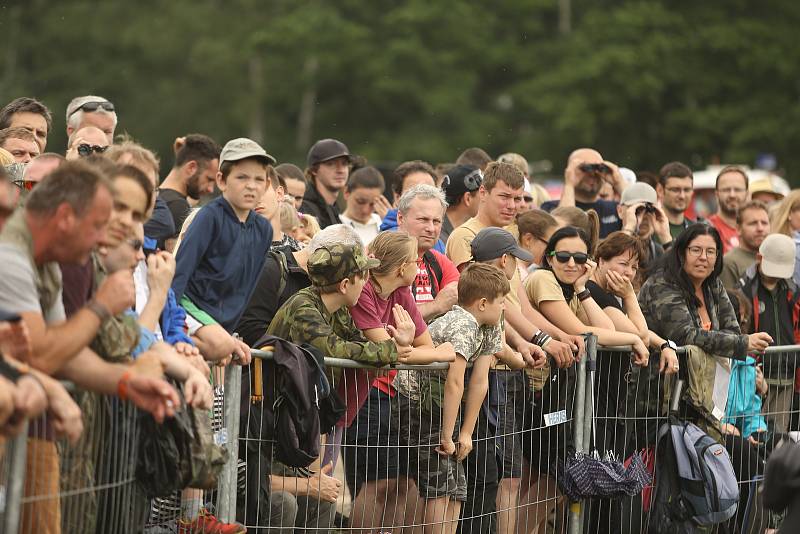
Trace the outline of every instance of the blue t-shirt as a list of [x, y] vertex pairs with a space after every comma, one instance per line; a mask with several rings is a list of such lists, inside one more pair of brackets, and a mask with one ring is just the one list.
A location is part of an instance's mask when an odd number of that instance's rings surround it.
[[[599, 199], [593, 203], [575, 202], [576, 207], [584, 211], [592, 209], [598, 214], [600, 222], [599, 236], [602, 240], [611, 233], [622, 229], [622, 222], [617, 213], [617, 202]], [[549, 212], [559, 206], [558, 200], [544, 202], [541, 206], [542, 210]]]

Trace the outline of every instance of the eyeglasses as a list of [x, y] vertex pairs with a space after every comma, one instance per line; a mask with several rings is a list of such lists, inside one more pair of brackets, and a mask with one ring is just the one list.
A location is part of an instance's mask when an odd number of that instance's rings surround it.
[[665, 191], [666, 191], [672, 194], [680, 194], [678, 193], [690, 194], [693, 192], [693, 188], [687, 187], [688, 188], [676, 187], [665, 187]]
[[92, 112], [96, 111], [101, 108], [108, 112], [115, 112], [115, 107], [113, 103], [106, 101], [99, 102], [97, 101], [91, 101], [83, 104], [79, 107], [74, 110], [70, 115], [71, 116], [79, 111], [83, 111]]
[[574, 259], [575, 263], [579, 265], [583, 265], [587, 262], [589, 258], [588, 254], [579, 252], [573, 253], [562, 251], [557, 252], [552, 250], [548, 255], [550, 257], [555, 257], [559, 263], [568, 263], [570, 259]]
[[710, 248], [704, 249], [698, 246], [689, 246], [687, 250], [688, 255], [695, 257], [700, 257], [704, 251], [708, 258], [716, 258], [718, 252], [716, 248]]
[[101, 154], [108, 150], [109, 146], [104, 146], [84, 144], [82, 143], [77, 147], [78, 154], [82, 157], [88, 157], [94, 153]]
[[[483, 180], [483, 175], [480, 169], [476, 169], [463, 178], [464, 185], [468, 192], [473, 192], [478, 190], [482, 184]], [[449, 175], [445, 175], [441, 184], [442, 189], [446, 189], [452, 181]]]

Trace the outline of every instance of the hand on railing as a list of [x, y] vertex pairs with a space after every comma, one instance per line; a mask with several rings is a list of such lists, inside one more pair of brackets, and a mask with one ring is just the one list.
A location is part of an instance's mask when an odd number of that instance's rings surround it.
[[128, 399], [141, 409], [150, 413], [158, 423], [162, 423], [165, 417], [172, 417], [180, 401], [177, 393], [172, 386], [163, 380], [130, 372], [126, 372], [120, 381], [119, 391], [124, 393], [119, 396], [124, 400]]
[[470, 435], [468, 435], [462, 432], [459, 435], [458, 443], [456, 449], [456, 459], [460, 462], [466, 459], [468, 455], [469, 455], [473, 448], [473, 443]]
[[57, 380], [52, 380], [48, 383], [44, 383], [48, 393], [49, 405], [49, 414], [55, 431], [57, 436], [66, 438], [70, 443], [75, 444], [81, 436], [83, 429], [82, 412], [65, 388]]
[[204, 375], [193, 367], [190, 374], [184, 382], [184, 397], [187, 404], [195, 408], [204, 409], [211, 409], [213, 401], [213, 391], [207, 375]]
[[647, 347], [642, 340], [637, 338], [636, 342], [632, 347], [632, 355], [633, 363], [638, 366], [644, 367], [648, 365], [649, 357], [649, 351]]
[[[544, 348], [544, 350], [548, 355], [552, 357], [556, 367], [561, 368], [570, 367], [575, 361], [575, 353], [578, 349], [577, 345], [570, 342], [565, 342], [559, 341], [553, 338], [548, 342]], [[582, 343], [584, 341], [580, 338]]]
[[243, 366], [249, 365], [252, 360], [251, 351], [250, 347], [237, 335], [233, 335], [236, 344], [232, 357], [232, 363]]
[[[540, 347], [531, 343], [523, 343], [519, 348], [519, 352], [528, 367], [533, 368], [543, 368], [547, 361], [547, 353]], [[547, 346], [551, 344], [556, 341], [551, 339]]]
[[773, 341], [772, 337], [768, 334], [764, 332], [759, 332], [752, 334], [748, 335], [748, 351], [763, 352]]
[[455, 444], [452, 440], [452, 438], [442, 437], [440, 439], [440, 444], [435, 450], [439, 455], [449, 457], [454, 456], [456, 452], [456, 448]]
[[679, 370], [679, 363], [678, 356], [672, 348], [669, 347], [665, 347], [661, 350], [659, 364], [659, 372], [668, 375], [676, 374]]

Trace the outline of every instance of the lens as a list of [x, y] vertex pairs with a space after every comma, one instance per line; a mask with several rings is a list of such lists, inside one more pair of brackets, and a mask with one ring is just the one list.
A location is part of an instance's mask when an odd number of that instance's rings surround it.
[[583, 253], [576, 253], [572, 254], [572, 256], [575, 261], [576, 264], [582, 265], [586, 263], [588, 259], [588, 255]]
[[568, 263], [571, 257], [574, 259], [575, 263], [581, 265], [586, 263], [588, 259], [588, 255], [584, 253], [572, 253], [566, 252], [560, 251], [562, 252], [554, 252], [553, 254], [560, 263]]
[[88, 157], [92, 152], [92, 148], [90, 145], [86, 144], [80, 144], [78, 147], [78, 154], [82, 157]]

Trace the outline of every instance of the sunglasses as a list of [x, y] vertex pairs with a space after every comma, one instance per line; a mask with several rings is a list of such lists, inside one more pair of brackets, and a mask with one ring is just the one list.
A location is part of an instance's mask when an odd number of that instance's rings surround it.
[[82, 157], [88, 157], [94, 153], [101, 154], [108, 150], [109, 146], [104, 146], [84, 144], [82, 143], [77, 147], [78, 154]]
[[[482, 184], [483, 180], [483, 175], [480, 169], [476, 169], [463, 178], [463, 182], [468, 192], [473, 192], [478, 190]], [[442, 182], [442, 188], [445, 189], [449, 186], [452, 180], [449, 175], [445, 175]]]
[[585, 264], [589, 260], [589, 255], [585, 253], [578, 253], [580, 252], [573, 253], [562, 251], [557, 252], [552, 250], [548, 255], [550, 257], [555, 257], [559, 263], [568, 263], [571, 258], [574, 259], [575, 263], [579, 265]]
[[115, 107], [113, 103], [107, 101], [99, 102], [93, 101], [91, 102], [87, 102], [82, 105], [74, 110], [70, 115], [71, 116], [79, 111], [83, 111], [92, 112], [96, 111], [101, 108], [108, 112], [115, 112]]

